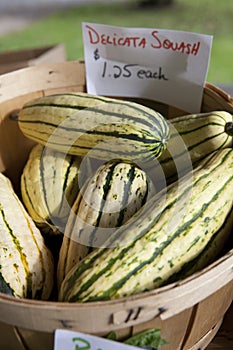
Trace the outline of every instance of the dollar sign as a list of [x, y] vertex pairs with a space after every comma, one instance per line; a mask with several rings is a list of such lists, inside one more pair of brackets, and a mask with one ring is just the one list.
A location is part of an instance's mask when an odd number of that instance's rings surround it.
[[97, 60], [101, 57], [100, 56], [98, 48], [94, 51], [94, 59]]

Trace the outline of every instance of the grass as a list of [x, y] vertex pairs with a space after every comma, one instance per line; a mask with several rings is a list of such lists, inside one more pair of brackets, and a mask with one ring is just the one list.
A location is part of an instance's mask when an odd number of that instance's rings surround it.
[[128, 27], [161, 28], [166, 29], [182, 30], [214, 35], [213, 44], [209, 69], [207, 80], [214, 83], [224, 82], [229, 83], [233, 82], [233, 66], [232, 62], [233, 52], [233, 42], [232, 38], [233, 26], [232, 15], [233, 17], [233, 2], [228, 0], [174, 0], [173, 6], [156, 9], [142, 9], [137, 6], [138, 0], [130, 0], [117, 3], [113, 1], [105, 4], [83, 5], [58, 12], [40, 21], [34, 23], [22, 31], [10, 34], [1, 38], [0, 45], [0, 51], [15, 49], [31, 48], [39, 46], [52, 45], [63, 42], [66, 48], [68, 60], [76, 60], [83, 59], [83, 48], [81, 22], [91, 22]]

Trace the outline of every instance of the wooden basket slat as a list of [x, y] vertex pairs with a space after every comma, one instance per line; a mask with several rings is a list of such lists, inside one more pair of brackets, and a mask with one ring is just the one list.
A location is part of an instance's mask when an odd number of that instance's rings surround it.
[[[195, 309], [195, 313], [193, 317], [192, 323], [190, 325], [190, 330], [187, 334], [186, 339], [184, 343], [184, 348], [190, 348], [194, 344], [196, 339], [201, 339], [207, 334], [210, 329], [210, 324], [215, 325], [219, 322], [220, 319], [223, 319], [224, 315], [229, 307], [228, 295], [233, 295], [232, 291], [233, 289], [233, 281], [222, 288], [209, 296], [208, 298], [204, 299], [197, 304]], [[210, 314], [209, 310], [214, 307], [215, 312]], [[206, 322], [207, 316], [208, 314], [208, 322]], [[203, 327], [199, 327], [200, 324]]]
[[20, 70], [1, 75], [1, 82], [0, 103], [6, 101], [4, 100], [24, 95], [28, 93], [39, 91], [43, 91], [60, 88], [65, 88], [75, 86], [85, 86], [85, 76], [84, 63], [82, 62], [79, 63], [70, 61], [70, 62], [61, 63], [44, 65], [40, 65], [36, 67], [32, 67], [21, 69]]

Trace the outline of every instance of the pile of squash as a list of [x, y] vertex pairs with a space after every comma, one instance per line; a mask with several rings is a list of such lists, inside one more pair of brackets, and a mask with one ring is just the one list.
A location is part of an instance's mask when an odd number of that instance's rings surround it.
[[10, 181], [4, 174], [0, 174], [0, 242], [0, 292], [23, 298], [77, 302], [100, 301], [125, 297], [138, 293], [142, 293], [186, 277], [211, 263], [227, 249], [233, 222], [233, 151], [232, 147], [233, 119], [230, 113], [223, 111], [186, 115], [169, 120], [152, 109], [133, 102], [80, 93], [65, 93], [38, 98], [25, 104], [18, 115], [18, 124], [23, 134], [35, 142], [21, 176], [21, 192], [16, 194]]

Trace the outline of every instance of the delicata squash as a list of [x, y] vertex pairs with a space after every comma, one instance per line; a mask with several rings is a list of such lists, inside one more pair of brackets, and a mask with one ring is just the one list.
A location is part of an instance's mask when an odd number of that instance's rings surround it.
[[[113, 248], [102, 248], [94, 251], [71, 269], [63, 281], [59, 293], [59, 300], [73, 302], [87, 302], [120, 298], [147, 291], [166, 284], [175, 278], [180, 279], [196, 271], [195, 267], [202, 268], [213, 260], [219, 252], [217, 245], [214, 250], [211, 241], [225, 242], [230, 234], [229, 225], [225, 225], [226, 219], [232, 226], [233, 184], [233, 149], [227, 148], [215, 152], [205, 159], [193, 172], [193, 176], [184, 177], [182, 182], [175, 182], [170, 185], [165, 192], [165, 201], [161, 193], [157, 194], [148, 201], [139, 215], [130, 219], [127, 224], [115, 231], [106, 245]], [[214, 254], [208, 254], [209, 247]], [[218, 244], [221, 250], [222, 244]]]
[[52, 255], [50, 251], [46, 246], [43, 238], [39, 230], [25, 209], [15, 192], [9, 179], [0, 172], [0, 292], [12, 295], [16, 297], [23, 298], [38, 299], [47, 300], [51, 293], [53, 285], [54, 264]]
[[146, 161], [158, 157], [163, 151], [166, 146], [169, 136], [169, 129], [167, 121], [161, 114], [151, 109], [140, 104], [128, 101], [108, 98], [84, 93], [64, 93], [42, 97], [32, 100], [25, 104], [19, 113], [18, 118], [19, 127], [25, 136], [37, 142], [57, 150], [70, 154], [82, 156], [89, 154], [91, 157], [107, 161], [116, 158], [138, 161]]

